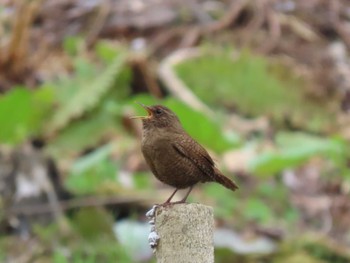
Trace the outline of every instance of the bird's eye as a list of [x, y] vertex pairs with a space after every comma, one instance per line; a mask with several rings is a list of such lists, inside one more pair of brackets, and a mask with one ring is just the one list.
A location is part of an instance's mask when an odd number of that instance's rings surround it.
[[157, 115], [163, 114], [161, 113], [164, 112], [160, 109], [156, 109], [156, 111], [155, 111]]

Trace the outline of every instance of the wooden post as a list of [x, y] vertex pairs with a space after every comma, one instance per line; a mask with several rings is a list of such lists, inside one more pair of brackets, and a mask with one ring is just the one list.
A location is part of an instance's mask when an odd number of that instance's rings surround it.
[[184, 204], [176, 204], [162, 207], [162, 206], [157, 207], [155, 214], [155, 230], [159, 237], [159, 241], [155, 251], [157, 263], [214, 263], [214, 258], [213, 235], [214, 225], [213, 208], [199, 204]]

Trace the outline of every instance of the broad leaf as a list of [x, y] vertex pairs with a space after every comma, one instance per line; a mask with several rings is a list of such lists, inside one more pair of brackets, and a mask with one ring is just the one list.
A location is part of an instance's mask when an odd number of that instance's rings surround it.
[[14, 144], [19, 143], [30, 136], [36, 135], [44, 124], [45, 117], [47, 116], [51, 109], [53, 101], [53, 91], [49, 88], [40, 88], [36, 90], [29, 90], [25, 88], [18, 87], [13, 89], [9, 92], [0, 96], [0, 121], [1, 125], [0, 132], [0, 142]]
[[277, 149], [274, 151], [265, 152], [259, 155], [250, 162], [249, 167], [252, 172], [262, 175], [272, 175], [275, 173], [287, 168], [292, 168], [305, 162], [314, 156], [324, 156], [332, 159], [336, 161], [345, 157], [346, 155], [346, 143], [342, 140], [330, 138], [324, 138], [310, 135], [303, 133], [288, 133], [282, 132], [277, 135], [276, 139]]

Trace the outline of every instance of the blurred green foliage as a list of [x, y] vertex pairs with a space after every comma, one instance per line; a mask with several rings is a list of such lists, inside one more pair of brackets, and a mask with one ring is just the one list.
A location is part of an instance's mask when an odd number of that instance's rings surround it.
[[[110, 95], [109, 91], [113, 93], [113, 99], [117, 100], [124, 98], [128, 95], [128, 85], [129, 73], [124, 66], [128, 53], [125, 48], [108, 46], [101, 44], [97, 46], [99, 51], [95, 54], [101, 54], [99, 58], [104, 62], [102, 68], [95, 63], [81, 56], [77, 55], [73, 57], [74, 71], [74, 75], [62, 78], [50, 85], [56, 92], [58, 107], [55, 112], [48, 125], [48, 133], [53, 132], [66, 126], [68, 122], [83, 115], [90, 112], [95, 109], [104, 104], [103, 99]], [[106, 58], [104, 53], [109, 53], [110, 57]], [[118, 90], [113, 92], [113, 89]]]
[[265, 255], [267, 254], [236, 254], [226, 248], [218, 248], [215, 252], [215, 262], [220, 262], [224, 263], [229, 262], [252, 263], [260, 262], [273, 263], [330, 263], [328, 262], [337, 263], [342, 263], [349, 262], [349, 254], [341, 248], [337, 248], [328, 240], [324, 237], [318, 236], [301, 235], [299, 236], [282, 242], [279, 249], [276, 253]]
[[215, 211], [214, 209], [215, 216], [222, 218], [228, 218], [232, 217], [234, 212], [238, 209], [239, 205], [238, 200], [233, 192], [229, 191], [223, 190], [221, 185], [215, 184], [207, 184], [203, 186], [203, 187], [205, 195], [213, 198], [214, 202], [213, 206], [215, 206]]
[[5, 95], [0, 96], [0, 121], [1, 125], [0, 132], [0, 142], [7, 144], [18, 144], [29, 138], [38, 134], [46, 125], [45, 120], [52, 111], [52, 104], [54, 100], [54, 94], [52, 90], [48, 88], [41, 88], [31, 91], [25, 87], [15, 87]]
[[[90, 61], [78, 54], [73, 58], [75, 75], [60, 79], [56, 82], [49, 84], [56, 92], [58, 107], [55, 114], [49, 123], [47, 132], [51, 133], [59, 128], [60, 130], [58, 134], [48, 147], [48, 151], [55, 156], [59, 157], [95, 146], [105, 135], [113, 133], [120, 132], [121, 105], [128, 96], [130, 92], [129, 84], [130, 80], [130, 69], [125, 65], [128, 52], [125, 48], [118, 46], [113, 46], [106, 42], [102, 41], [96, 45], [95, 51], [101, 63], [96, 65], [96, 62]], [[68, 41], [69, 52], [76, 54], [80, 41], [74, 38]]]
[[305, 162], [312, 157], [317, 156], [322, 156], [333, 161], [341, 166], [345, 165], [346, 160], [348, 153], [348, 147], [345, 140], [338, 138], [326, 138], [298, 132], [278, 132], [275, 138], [276, 144], [276, 149], [273, 151], [263, 152], [250, 161], [250, 169], [255, 174], [271, 176], [283, 170], [283, 169], [295, 167]]
[[[56, 111], [48, 125], [48, 132], [52, 132], [65, 126], [71, 119], [80, 117], [86, 112], [94, 108], [101, 102], [101, 98], [105, 95], [108, 90], [113, 87], [114, 81], [125, 61], [125, 55], [116, 56], [115, 60], [102, 72], [98, 73], [98, 70], [91, 64], [89, 62], [82, 59], [75, 60], [76, 77], [72, 79], [67, 79], [55, 84], [59, 87], [57, 90], [57, 96], [60, 108]], [[99, 74], [98, 77], [94, 74]]]
[[[172, 97], [158, 100], [146, 94], [132, 94], [130, 84], [133, 72], [127, 62], [132, 53], [126, 48], [100, 40], [87, 56], [85, 44], [81, 38], [69, 37], [64, 43], [64, 48], [72, 63], [72, 73], [51, 80], [34, 90], [17, 86], [7, 93], [0, 95], [0, 142], [14, 146], [36, 136], [48, 139], [46, 151], [59, 162], [68, 162], [65, 186], [75, 194], [80, 195], [107, 193], [113, 187], [114, 194], [121, 194], [121, 186], [118, 179], [125, 157], [119, 154], [117, 162], [112, 156], [115, 152], [127, 152], [135, 139], [125, 127], [123, 117], [131, 108], [136, 115], [147, 114], [134, 100], [148, 105], [161, 104], [169, 107], [177, 113], [186, 131], [207, 148], [218, 154], [254, 144], [257, 149], [268, 139], [245, 139], [233, 131], [224, 131], [223, 126], [233, 108], [242, 115], [257, 117], [263, 115], [271, 118], [278, 127], [289, 128], [284, 125], [286, 118], [295, 127], [301, 128], [304, 132], [277, 131], [272, 142], [274, 148], [268, 151], [262, 150], [250, 160], [248, 172], [254, 175], [255, 184], [234, 193], [217, 184], [207, 184], [202, 187], [204, 194], [215, 207], [215, 215], [239, 226], [248, 221], [271, 227], [282, 222], [293, 227], [300, 214], [288, 201], [288, 191], [276, 177], [283, 170], [300, 166], [312, 158], [320, 156], [334, 165], [340, 178], [350, 180], [350, 173], [346, 163], [350, 155], [348, 144], [344, 139], [334, 136], [311, 135], [306, 131], [325, 131], [332, 122], [330, 107], [315, 102], [306, 97], [303, 92], [309, 83], [280, 63], [252, 54], [247, 50], [235, 54], [232, 48], [225, 50], [216, 47], [212, 51], [204, 50], [205, 55], [178, 65], [176, 69], [181, 79], [206, 103], [216, 110], [217, 118], [213, 119]], [[108, 211], [91, 209], [78, 211], [72, 218], [70, 223], [73, 230], [68, 237], [60, 236], [57, 226], [37, 228], [36, 233], [44, 246], [52, 243], [52, 238], [58, 236], [59, 249], [49, 249], [49, 262], [61, 263], [72, 262], [132, 262], [122, 245], [111, 234], [112, 220]], [[314, 262], [327, 262], [329, 252], [312, 246], [305, 246], [302, 253], [290, 258]], [[138, 172], [132, 176], [134, 189], [151, 191], [152, 184], [150, 173]], [[3, 256], [0, 248], [0, 262]], [[108, 142], [112, 137], [114, 142]], [[333, 262], [346, 262], [341, 260]]]
[[78, 211], [74, 215], [72, 219], [72, 224], [74, 228], [84, 240], [94, 240], [99, 238], [112, 239], [116, 238], [111, 230], [113, 224], [113, 218], [107, 211], [102, 208], [83, 208]]
[[348, 252], [341, 247], [337, 247], [336, 244], [327, 239], [325, 236], [313, 235], [304, 234], [289, 240], [284, 241], [280, 246], [280, 250], [276, 254], [271, 262], [275, 263], [286, 262], [324, 263], [330, 262], [335, 263], [344, 263], [350, 261], [350, 256]]
[[70, 170], [70, 174], [65, 182], [68, 189], [77, 194], [88, 194], [100, 192], [101, 194], [103, 191], [104, 185], [108, 185], [108, 189], [114, 184], [118, 189], [119, 185], [116, 180], [117, 178], [118, 168], [115, 163], [112, 162], [109, 157], [112, 152], [113, 148], [113, 144], [108, 144], [97, 149], [92, 152], [81, 157], [75, 161]]
[[46, 227], [38, 226], [35, 227], [35, 232], [39, 238], [39, 243], [46, 249], [36, 256], [38, 258], [47, 258], [48, 262], [58, 263], [63, 262], [70, 262], [74, 263], [85, 262], [114, 262], [129, 263], [133, 262], [119, 243], [116, 237], [112, 231], [113, 219], [111, 215], [105, 210], [101, 208], [85, 208], [78, 211], [69, 222], [69, 230], [62, 231], [57, 224], [52, 224]]
[[257, 222], [262, 224], [268, 222], [272, 217], [273, 213], [270, 207], [268, 204], [256, 198], [250, 198], [252, 199], [248, 199], [245, 205], [245, 209], [243, 211], [245, 217], [249, 220], [253, 220]]
[[317, 132], [328, 128], [332, 120], [332, 116], [325, 103], [318, 104], [304, 94], [307, 86], [307, 81], [300, 76], [294, 73], [286, 66], [281, 63], [253, 54], [246, 49], [241, 52], [235, 51], [231, 48], [225, 49], [217, 46], [212, 47], [204, 47], [202, 56], [187, 61], [178, 65], [176, 69], [179, 76], [201, 99], [212, 107], [233, 108], [239, 112], [249, 116], [267, 116], [272, 118], [276, 123], [283, 124], [286, 119], [295, 127], [300, 127]]

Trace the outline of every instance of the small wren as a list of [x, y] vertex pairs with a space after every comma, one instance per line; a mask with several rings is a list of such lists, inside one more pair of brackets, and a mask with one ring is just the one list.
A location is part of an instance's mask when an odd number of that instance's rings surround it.
[[206, 150], [187, 133], [183, 128], [177, 115], [166, 107], [161, 105], [148, 106], [138, 103], [148, 112], [148, 116], [137, 116], [131, 118], [138, 118], [142, 119], [143, 128], [142, 135], [142, 145], [141, 147], [143, 155], [153, 174], [162, 182], [176, 188], [176, 189], [164, 204], [168, 204], [179, 189], [190, 188], [182, 200], [175, 203], [184, 203], [196, 183], [216, 182], [233, 191], [239, 187], [232, 181], [221, 173]]

